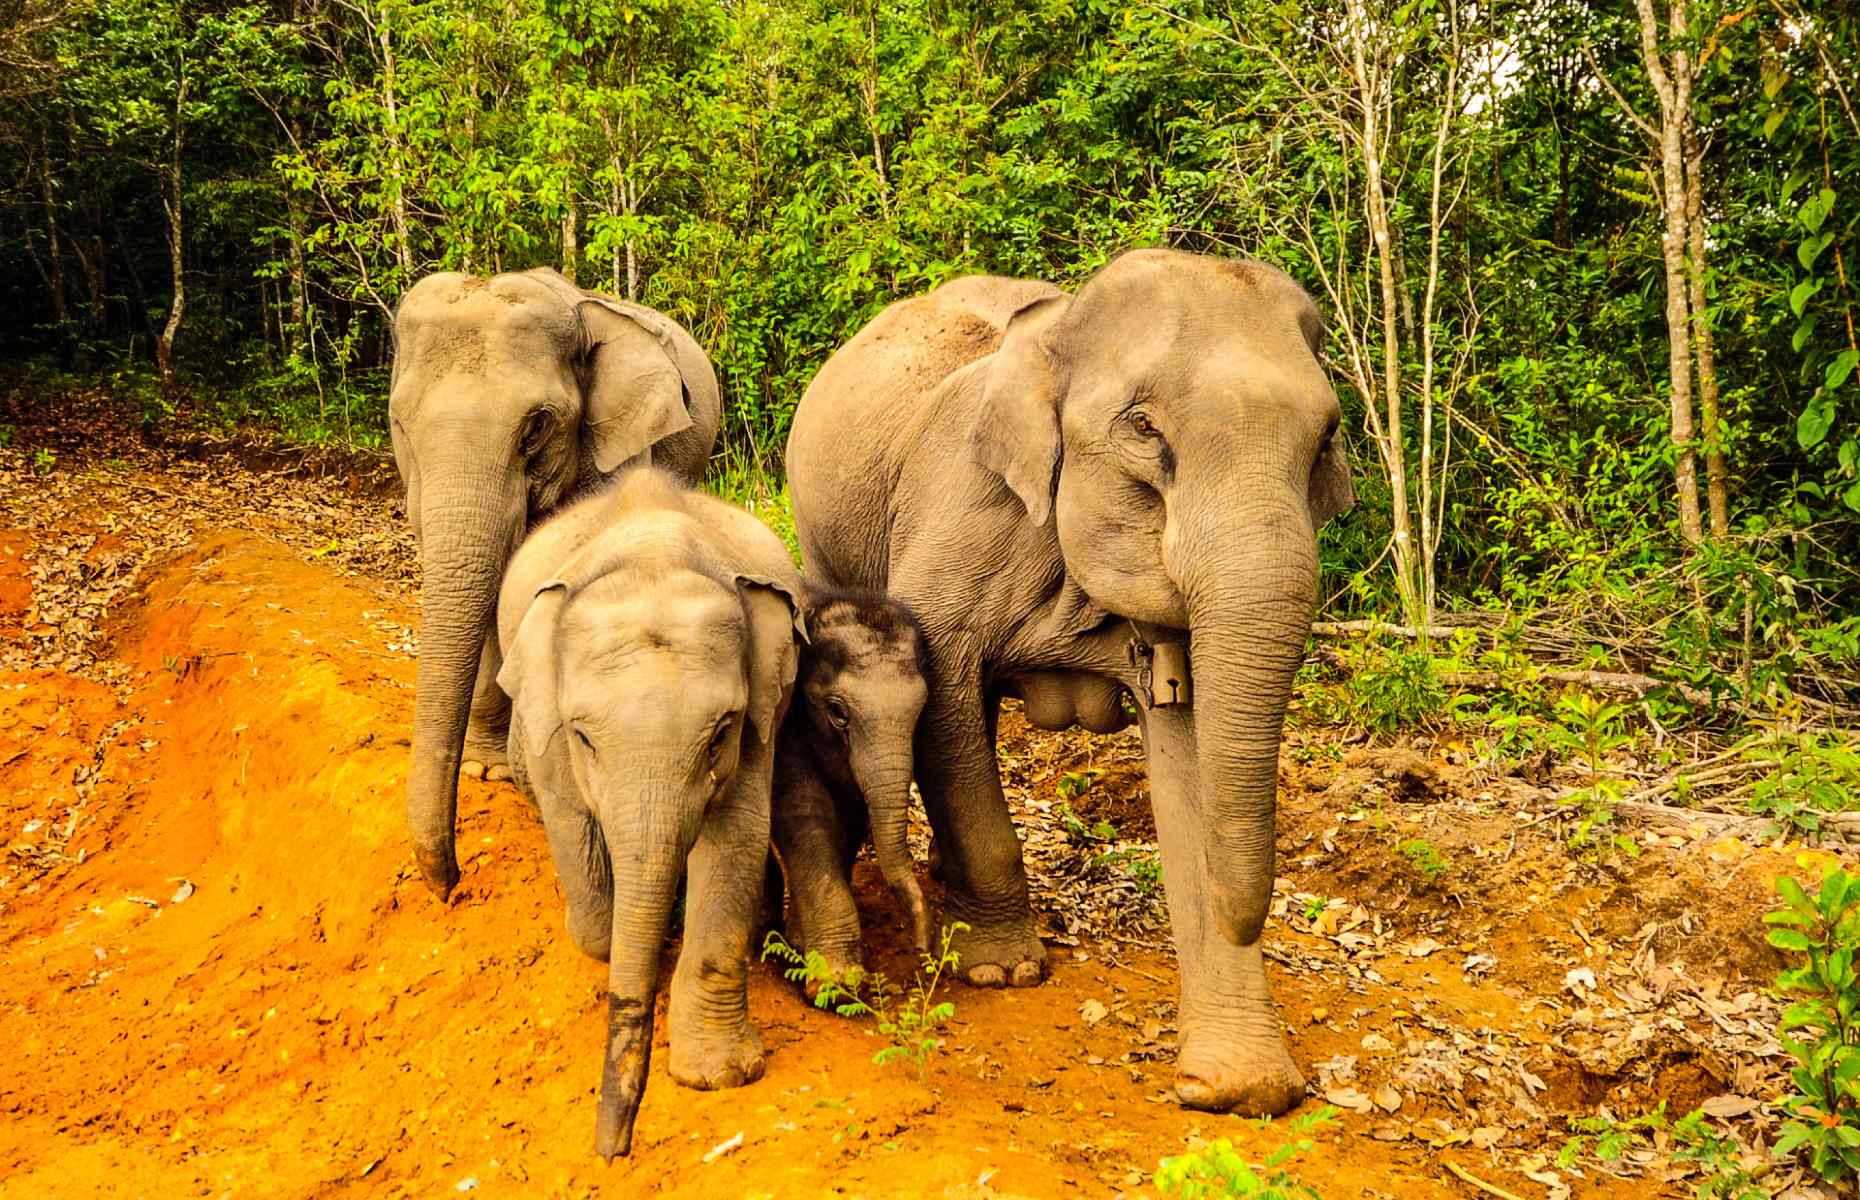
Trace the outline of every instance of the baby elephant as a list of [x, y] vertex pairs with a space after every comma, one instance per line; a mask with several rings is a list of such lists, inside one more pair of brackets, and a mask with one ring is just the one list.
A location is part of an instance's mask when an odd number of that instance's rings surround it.
[[906, 839], [916, 726], [927, 697], [923, 656], [925, 643], [915, 619], [904, 605], [880, 593], [819, 588], [805, 583], [809, 644], [802, 650], [798, 695], [787, 717], [777, 749], [772, 835], [786, 871], [790, 901], [789, 934], [799, 948], [819, 951], [836, 972], [862, 965], [860, 921], [851, 887], [851, 865], [870, 828], [879, 865], [921, 951], [929, 947], [929, 918]]
[[568, 929], [582, 950], [611, 964], [607, 1045], [595, 1144], [604, 1159], [627, 1153], [648, 1069], [660, 957], [680, 876], [687, 877], [684, 939], [669, 997], [671, 1076], [696, 1089], [738, 1086], [761, 1077], [763, 1046], [747, 1018], [747, 978], [767, 847], [775, 735], [785, 715], [803, 640], [799, 577], [781, 541], [751, 515], [724, 502], [687, 490], [662, 471], [640, 466], [541, 525], [514, 555], [500, 594], [497, 629], [504, 662], [496, 680], [514, 702], [508, 754], [515, 774], [539, 808], [566, 899]]

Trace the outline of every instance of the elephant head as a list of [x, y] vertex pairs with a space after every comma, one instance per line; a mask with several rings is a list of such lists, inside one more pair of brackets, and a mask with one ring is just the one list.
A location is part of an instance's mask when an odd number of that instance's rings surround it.
[[658, 448], [678, 447], [674, 469], [700, 473], [714, 436], [718, 403], [716, 379], [701, 350], [677, 324], [648, 309], [581, 293], [551, 270], [486, 279], [453, 273], [430, 275], [405, 294], [395, 314], [396, 349], [389, 407], [391, 437], [423, 566], [421, 644], [407, 801], [417, 860], [428, 884], [444, 898], [458, 879], [453, 840], [457, 777], [473, 691], [503, 569], [532, 519], [549, 511], [574, 488]]
[[[575, 797], [601, 828], [612, 885], [609, 1028], [597, 1129], [597, 1151], [607, 1158], [630, 1151], [633, 1125], [648, 1074], [660, 960], [677, 888], [702, 834], [714, 857], [727, 839], [748, 839], [731, 853], [760, 869], [769, 837], [764, 794], [759, 824], [719, 815], [732, 807], [732, 786], [752, 744], [765, 755], [783, 715], [805, 633], [797, 597], [779, 581], [720, 566], [663, 537], [663, 530], [620, 524], [609, 529], [536, 590], [506, 646], [498, 683], [513, 700], [513, 737], [532, 758], [565, 750]], [[717, 913], [686, 912], [687, 947], [693, 942], [693, 923], [724, 919]]]
[[1200, 806], [1208, 848], [1210, 909], [1220, 934], [1235, 945], [1252, 945], [1265, 921], [1271, 889], [1276, 768], [1282, 721], [1316, 605], [1316, 529], [1355, 502], [1336, 400], [1318, 359], [1322, 320], [1299, 285], [1272, 267], [1150, 249], [1117, 257], [1071, 297], [1052, 293], [1016, 311], [981, 383], [982, 403], [970, 439], [974, 459], [1001, 478], [1035, 525], [1054, 525], [1067, 577], [1092, 603], [1077, 607], [1086, 625], [1108, 613], [1189, 632], [1194, 675]]
[[905, 605], [880, 593], [810, 587], [807, 596], [810, 645], [803, 655], [797, 693], [806, 718], [811, 746], [826, 773], [865, 797], [877, 862], [920, 951], [929, 951], [930, 918], [907, 841], [915, 731], [928, 696], [925, 657], [928, 648], [915, 618]]

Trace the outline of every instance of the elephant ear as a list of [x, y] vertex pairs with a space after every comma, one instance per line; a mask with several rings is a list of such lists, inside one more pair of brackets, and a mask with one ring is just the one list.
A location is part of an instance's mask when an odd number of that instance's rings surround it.
[[970, 433], [971, 458], [1001, 478], [1018, 497], [1035, 525], [1043, 525], [1051, 518], [1053, 496], [1061, 452], [1059, 410], [1061, 384], [1059, 365], [1049, 341], [1053, 326], [1071, 304], [1070, 296], [1054, 295], [1038, 299], [1017, 310], [1010, 319], [1004, 339], [988, 368], [979, 412]]
[[558, 696], [558, 676], [555, 644], [561, 615], [568, 597], [568, 582], [557, 578], [540, 585], [521, 620], [511, 644], [503, 649], [503, 661], [495, 682], [513, 701], [513, 717], [528, 754], [541, 758], [562, 724]]
[[605, 474], [649, 450], [653, 445], [690, 427], [694, 423], [687, 405], [686, 355], [663, 317], [642, 307], [605, 299], [585, 299], [577, 305], [588, 355], [586, 394], [582, 422], [597, 468]]
[[1356, 499], [1352, 479], [1351, 465], [1341, 430], [1333, 431], [1327, 439], [1314, 465], [1309, 482], [1309, 499], [1314, 529], [1320, 528], [1331, 519], [1354, 506]]
[[779, 580], [766, 576], [740, 573], [734, 578], [742, 597], [749, 635], [747, 716], [764, 745], [771, 745], [785, 709], [784, 704], [797, 675], [800, 645], [808, 641], [804, 609], [796, 593]]
[[[1354, 506], [1356, 498], [1349, 459], [1342, 431], [1339, 427], [1332, 430], [1321, 449], [1310, 476], [1308, 495], [1314, 529], [1319, 529], [1331, 519]], [[1298, 314], [1299, 330], [1321, 371], [1326, 330], [1321, 313], [1306, 297]]]

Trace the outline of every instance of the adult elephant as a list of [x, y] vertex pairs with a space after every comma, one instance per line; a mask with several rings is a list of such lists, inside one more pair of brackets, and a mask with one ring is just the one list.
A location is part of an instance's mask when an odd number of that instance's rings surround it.
[[652, 461], [694, 484], [702, 479], [721, 411], [718, 384], [703, 350], [677, 322], [646, 307], [579, 290], [551, 269], [484, 278], [452, 272], [425, 277], [404, 295], [395, 314], [396, 349], [389, 406], [391, 437], [422, 562], [421, 641], [407, 804], [417, 863], [429, 887], [444, 900], [459, 879], [454, 843], [457, 778], [462, 765], [496, 776], [506, 771], [508, 701], [495, 683], [499, 665], [492, 616], [506, 562], [528, 528], [567, 499], [630, 463]]
[[798, 407], [787, 451], [795, 518], [808, 571], [836, 584], [884, 588], [917, 612], [929, 644], [930, 693], [916, 748], [919, 782], [942, 855], [947, 917], [971, 926], [955, 943], [971, 984], [1029, 986], [1045, 973], [1019, 848], [1002, 791], [993, 740], [999, 697], [1018, 695], [1034, 724], [1110, 731], [1126, 724], [1125, 694], [1136, 697], [1181, 976], [1177, 1097], [1192, 1108], [1281, 1113], [1304, 1094], [1266, 985], [1260, 942], [1274, 880], [1275, 785], [1282, 721], [1315, 607], [1317, 527], [1355, 502], [1335, 397], [1317, 358], [1323, 323], [1305, 292], [1271, 266], [1147, 249], [1117, 257], [1072, 296], [1044, 282], [971, 276], [888, 308], [827, 362]]

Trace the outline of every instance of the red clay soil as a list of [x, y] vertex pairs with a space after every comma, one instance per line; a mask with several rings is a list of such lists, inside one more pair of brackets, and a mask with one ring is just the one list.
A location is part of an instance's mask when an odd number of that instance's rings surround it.
[[[109, 652], [131, 669], [119, 689], [48, 671], [0, 674], [0, 1046], [0, 1196], [575, 1196], [1152, 1197], [1156, 1163], [1201, 1139], [1228, 1137], [1257, 1157], [1287, 1138], [1285, 1129], [1184, 1111], [1169, 1100], [1173, 962], [1092, 938], [1053, 947], [1051, 981], [1028, 992], [950, 991], [959, 1015], [924, 1075], [870, 1061], [883, 1042], [868, 1025], [812, 1010], [771, 966], [757, 970], [750, 1002], [769, 1052], [766, 1078], [744, 1089], [701, 1094], [671, 1083], [660, 1042], [631, 1157], [605, 1166], [592, 1153], [605, 971], [569, 944], [542, 829], [511, 786], [463, 781], [458, 831], [464, 883], [444, 907], [413, 876], [401, 807], [415, 664], [377, 626], [416, 623], [405, 590], [337, 572], [266, 536], [223, 529], [144, 574], [138, 599], [112, 615]], [[1674, 884], [1651, 896], [1604, 876], [1573, 886], [1550, 861], [1508, 876], [1509, 895], [1418, 889], [1383, 837], [1360, 859], [1316, 851], [1337, 832], [1348, 761], [1325, 772], [1289, 763], [1281, 863], [1290, 891], [1364, 897], [1391, 930], [1438, 928], [1438, 956], [1391, 950], [1375, 960], [1376, 988], [1337, 972], [1274, 970], [1294, 1054], [1303, 1066], [1358, 1055], [1355, 1089], [1374, 1094], [1402, 1048], [1433, 1029], [1475, 1027], [1535, 1065], [1546, 1120], [1523, 1134], [1498, 1127], [1469, 1141], [1482, 1116], [1412, 1092], [1398, 1111], [1346, 1112], [1296, 1168], [1325, 1197], [1477, 1196], [1446, 1162], [1525, 1197], [1547, 1194], [1521, 1172], [1560, 1145], [1563, 1115], [1669, 1099], [1674, 1112], [1736, 1087], [1737, 1064], [1680, 1052], [1647, 1073], [1609, 1078], [1548, 1047], [1571, 1006], [1564, 957], [1607, 931], [1593, 913], [1620, 906], [1623, 938], [1712, 870], [1742, 882], [1733, 929], [1754, 923], [1767, 869], [1715, 866], [1703, 847], [1672, 858]], [[904, 976], [911, 967], [882, 885], [860, 864], [875, 961]], [[0, 532], [0, 636], [16, 636], [27, 606], [20, 534]], [[1565, 1181], [1585, 1196], [1683, 1195], [1690, 1189], [1593, 1173]], [[1325, 929], [1285, 918], [1268, 935], [1282, 958], [1328, 944]], [[1003, 727], [1021, 756], [1072, 741], [1033, 742], [1014, 718]], [[1455, 963], [1487, 948], [1500, 964], [1488, 974], [1463, 973]], [[1500, 846], [1508, 815], [1472, 836]], [[740, 1134], [742, 1145], [705, 1163], [706, 1152]]]

